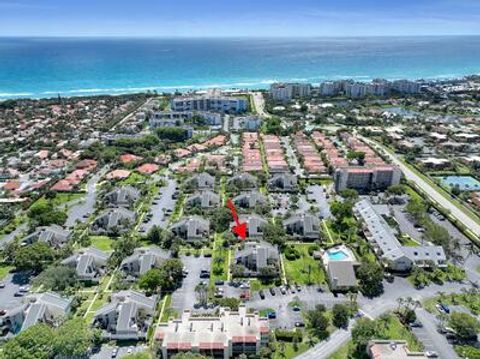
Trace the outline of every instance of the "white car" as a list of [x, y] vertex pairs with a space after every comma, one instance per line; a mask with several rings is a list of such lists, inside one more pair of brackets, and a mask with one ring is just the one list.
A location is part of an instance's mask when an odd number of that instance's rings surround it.
[[438, 353], [434, 351], [426, 351], [425, 354], [427, 358], [436, 358], [438, 357]]

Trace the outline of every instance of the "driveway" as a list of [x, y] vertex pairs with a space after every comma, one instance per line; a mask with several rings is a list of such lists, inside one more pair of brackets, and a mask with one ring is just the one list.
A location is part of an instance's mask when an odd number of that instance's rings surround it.
[[15, 237], [28, 229], [28, 223], [29, 222], [25, 221], [14, 229], [11, 233], [4, 235], [0, 240], [0, 246], [6, 245], [8, 243], [14, 239]]
[[147, 232], [154, 226], [158, 226], [164, 228], [168, 222], [169, 217], [165, 216], [165, 212], [164, 211], [169, 209], [173, 212], [175, 205], [176, 199], [171, 198], [174, 192], [177, 184], [174, 179], [167, 179], [167, 186], [160, 188], [160, 193], [155, 200], [156, 204], [152, 204], [151, 211], [153, 215], [149, 221], [141, 225], [141, 229]]
[[448, 342], [445, 336], [441, 334], [437, 331], [437, 327], [438, 321], [436, 317], [424, 309], [421, 308], [416, 310], [417, 320], [423, 324], [423, 328], [412, 328], [413, 332], [422, 343], [424, 345], [425, 351], [433, 351], [437, 352], [440, 358], [448, 359], [459, 358], [453, 348]]
[[287, 158], [289, 165], [294, 167], [294, 174], [299, 177], [303, 177], [305, 176], [304, 172], [292, 147], [290, 142], [290, 138], [287, 136], [282, 136], [281, 139]]
[[172, 294], [172, 308], [181, 314], [186, 309], [194, 309], [193, 307], [197, 300], [195, 291], [195, 287], [202, 281], [208, 282], [208, 279], [201, 279], [200, 274], [201, 270], [210, 270], [211, 266], [211, 258], [206, 258], [202, 256], [197, 257], [193, 256], [181, 256], [180, 258], [184, 265], [189, 271], [188, 275], [183, 279], [182, 286]]

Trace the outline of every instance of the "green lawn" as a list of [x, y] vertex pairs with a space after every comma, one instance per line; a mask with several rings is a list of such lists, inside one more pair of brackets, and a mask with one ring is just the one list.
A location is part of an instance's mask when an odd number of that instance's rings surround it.
[[309, 255], [308, 250], [314, 244], [296, 244], [295, 247], [299, 252], [301, 256], [300, 258], [293, 261], [287, 260], [283, 255], [283, 261], [287, 280], [290, 284], [294, 283], [302, 285], [317, 284], [322, 284], [326, 283], [325, 273], [321, 267], [319, 262]]
[[0, 280], [5, 278], [8, 274], [14, 267], [9, 265], [1, 264], [0, 267]]
[[296, 349], [298, 350], [295, 350], [293, 343], [287, 342], [277, 342], [277, 347], [276, 345], [277, 350], [273, 353], [272, 358], [273, 359], [291, 359], [299, 355], [309, 349], [309, 347], [305, 340], [303, 342], [299, 343]]
[[98, 249], [106, 251], [112, 250], [112, 247], [113, 239], [109, 237], [105, 236], [90, 236], [91, 244], [92, 246], [97, 248]]
[[167, 295], [164, 300], [166, 301], [162, 315], [161, 319], [159, 320], [162, 322], [166, 322], [171, 318], [177, 318], [179, 317], [179, 313], [171, 307], [172, 297], [171, 295]]
[[57, 195], [51, 201], [54, 206], [59, 206], [75, 200], [80, 199], [85, 197], [85, 193], [57, 193]]
[[461, 305], [470, 310], [474, 315], [480, 315], [480, 296], [475, 293], [453, 293], [449, 294], [444, 294], [436, 296], [432, 298], [427, 299], [423, 304], [425, 308], [432, 313], [437, 313], [437, 309], [435, 308], [435, 304], [439, 302], [449, 305]]
[[145, 183], [147, 179], [147, 177], [137, 172], [132, 172], [129, 177], [126, 178], [119, 182], [119, 185], [133, 185], [141, 183]]
[[412, 239], [409, 235], [405, 234], [404, 235], [400, 237], [400, 242], [405, 246], [415, 247], [419, 246], [419, 243]]
[[251, 279], [250, 282], [250, 288], [252, 292], [255, 292], [263, 289], [264, 290], [275, 286], [275, 282], [273, 281], [269, 283], [262, 283], [260, 280], [256, 279]]
[[211, 265], [211, 275], [210, 282], [213, 283], [217, 280], [227, 280], [228, 278], [229, 267], [228, 266], [230, 252], [229, 249], [223, 247], [223, 238], [221, 234], [214, 234], [215, 249], [213, 251]]

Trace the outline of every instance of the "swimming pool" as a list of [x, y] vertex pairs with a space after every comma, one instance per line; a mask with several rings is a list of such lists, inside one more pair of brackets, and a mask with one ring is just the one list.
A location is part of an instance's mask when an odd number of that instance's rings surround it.
[[460, 190], [465, 190], [469, 191], [480, 190], [480, 181], [470, 176], [448, 176], [444, 177], [440, 177], [440, 181], [444, 186], [453, 187], [457, 186]]
[[346, 259], [348, 256], [346, 253], [340, 250], [336, 251], [328, 252], [328, 254], [329, 260], [334, 261], [338, 261]]

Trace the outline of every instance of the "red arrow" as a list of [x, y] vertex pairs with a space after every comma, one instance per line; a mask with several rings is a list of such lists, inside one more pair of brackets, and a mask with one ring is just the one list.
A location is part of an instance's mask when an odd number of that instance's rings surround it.
[[247, 233], [247, 223], [240, 223], [239, 220], [236, 210], [236, 209], [231, 199], [227, 199], [227, 206], [230, 210], [232, 214], [235, 224], [232, 228], [232, 232], [238, 236], [243, 240], [246, 239]]

